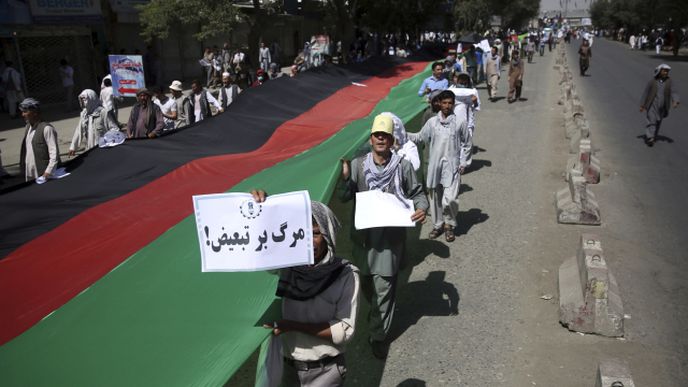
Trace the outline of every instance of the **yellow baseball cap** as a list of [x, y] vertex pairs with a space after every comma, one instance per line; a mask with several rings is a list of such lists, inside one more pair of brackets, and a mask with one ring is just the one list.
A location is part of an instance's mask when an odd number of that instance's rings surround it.
[[393, 120], [390, 116], [381, 114], [376, 116], [373, 122], [371, 129], [371, 133], [377, 133], [381, 132], [386, 133], [391, 135], [393, 134], [394, 126]]

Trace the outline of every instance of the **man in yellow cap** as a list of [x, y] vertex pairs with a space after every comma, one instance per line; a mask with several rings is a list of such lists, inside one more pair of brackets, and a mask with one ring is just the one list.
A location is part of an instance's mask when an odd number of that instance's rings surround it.
[[[391, 326], [395, 304], [397, 277], [401, 264], [405, 247], [406, 229], [401, 227], [380, 227], [361, 230], [352, 230], [353, 254], [361, 269], [361, 287], [371, 306], [368, 318], [370, 333], [369, 341], [375, 356], [379, 358], [385, 358], [388, 348], [387, 336]], [[412, 199], [415, 211], [411, 218], [415, 222], [423, 222], [429, 205], [411, 163], [391, 151], [394, 140], [393, 134], [394, 126], [393, 119], [388, 115], [377, 115], [372, 125], [370, 139], [371, 151], [366, 154], [351, 161], [342, 160], [342, 177], [345, 182], [345, 190], [341, 198], [346, 201], [356, 198], [354, 193], [377, 189], [392, 194], [398, 198]]]

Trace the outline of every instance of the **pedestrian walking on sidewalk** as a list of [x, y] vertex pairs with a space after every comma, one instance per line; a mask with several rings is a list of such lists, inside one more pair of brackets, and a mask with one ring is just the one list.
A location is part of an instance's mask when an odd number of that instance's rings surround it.
[[40, 102], [32, 98], [26, 98], [20, 103], [19, 108], [26, 123], [26, 131], [21, 145], [20, 156], [20, 167], [25, 175], [26, 181], [41, 178], [46, 179], [52, 176], [61, 163], [57, 138], [57, 133], [54, 127], [49, 123], [43, 120], [40, 113]]
[[429, 239], [435, 239], [444, 234], [447, 242], [454, 242], [459, 205], [458, 200], [460, 188], [461, 175], [465, 171], [472, 147], [472, 139], [467, 123], [467, 116], [454, 114], [455, 96], [453, 92], [446, 90], [439, 94], [440, 112], [429, 120], [418, 133], [408, 133], [409, 139], [417, 144], [421, 142], [429, 146], [429, 153], [428, 168], [426, 174], [426, 186], [429, 190], [430, 204], [430, 211], [433, 223], [433, 228], [429, 235]]
[[21, 76], [17, 70], [13, 68], [13, 62], [9, 61], [5, 61], [5, 68], [1, 75], [2, 80], [5, 91], [5, 97], [7, 101], [9, 115], [11, 119], [18, 118], [17, 110], [17, 106], [23, 99]]
[[117, 100], [114, 96], [111, 77], [107, 76], [109, 77], [104, 78], [102, 82], [100, 94], [100, 100], [103, 107], [109, 116], [110, 115], [115, 122], [119, 123], [118, 119], [118, 115]]
[[103, 107], [95, 91], [90, 89], [86, 89], [78, 96], [80, 105], [82, 109], [79, 121], [75, 129], [69, 149], [69, 156], [72, 157], [76, 154], [76, 150], [84, 145], [86, 151], [98, 145], [98, 139], [104, 135], [109, 130], [115, 129], [119, 131], [119, 126], [112, 118]]
[[518, 49], [513, 49], [512, 57], [509, 63], [508, 78], [509, 83], [508, 102], [512, 103], [521, 97], [521, 93], [522, 89], [525, 64], [521, 58]]
[[65, 59], [61, 59], [59, 68], [58, 68], [61, 81], [64, 92], [65, 98], [66, 107], [67, 111], [71, 111], [74, 107], [73, 101], [74, 97], [73, 93], [74, 85], [74, 71], [73, 67], [69, 65], [68, 61]]
[[223, 112], [222, 106], [220, 104], [213, 96], [210, 92], [204, 89], [199, 80], [192, 80], [191, 87], [192, 93], [190, 96], [190, 101], [193, 108], [194, 116], [193, 122], [199, 122], [212, 116], [211, 104], [214, 106], [217, 112]]
[[152, 93], [145, 88], [138, 90], [136, 96], [138, 101], [133, 107], [131, 111], [127, 126], [127, 138], [154, 138], [159, 136], [162, 132], [164, 124], [163, 116], [159, 107], [152, 102]]
[[272, 61], [271, 56], [271, 54], [269, 48], [265, 45], [264, 41], [260, 43], [259, 54], [259, 63], [260, 69], [261, 69], [266, 72], [269, 70], [269, 66]]
[[[370, 333], [369, 341], [375, 357], [385, 359], [388, 348], [388, 338], [394, 313], [398, 281], [397, 276], [403, 261], [406, 237], [406, 227], [378, 227], [351, 231], [354, 257], [361, 263], [362, 289], [371, 306], [368, 318]], [[392, 194], [397, 197], [389, 200], [409, 199], [413, 201], [414, 212], [410, 219], [414, 222], [424, 222], [428, 206], [428, 202], [411, 163], [392, 152], [394, 125], [391, 116], [381, 114], [375, 117], [371, 130], [370, 141], [372, 151], [351, 161], [342, 160], [342, 178], [344, 182], [344, 189], [340, 198], [345, 201], [355, 199], [356, 192], [379, 190]]]
[[239, 94], [242, 90], [234, 83], [231, 74], [228, 72], [224, 72], [222, 75], [222, 85], [220, 86], [218, 100], [219, 103], [223, 112], [232, 103], [236, 100]]
[[177, 115], [175, 121], [175, 129], [187, 126], [194, 122], [194, 114], [192, 105], [189, 97], [183, 94], [182, 81], [174, 80], [169, 87], [174, 99], [176, 106], [176, 111]]
[[579, 55], [579, 59], [580, 75], [584, 76], [589, 67], [592, 54], [590, 45], [587, 39], [584, 39], [578, 51]]
[[645, 143], [650, 147], [654, 146], [663, 119], [667, 117], [671, 108], [676, 108], [680, 102], [678, 93], [672, 81], [669, 77], [669, 72], [672, 68], [666, 64], [661, 64], [654, 69], [654, 78], [647, 83], [640, 101], [640, 112], [646, 112], [646, 122]]

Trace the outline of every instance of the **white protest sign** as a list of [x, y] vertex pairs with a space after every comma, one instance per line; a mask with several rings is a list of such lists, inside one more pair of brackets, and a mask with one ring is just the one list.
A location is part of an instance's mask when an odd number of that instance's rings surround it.
[[[415, 212], [413, 202], [407, 199], [403, 199], [403, 204], [395, 195], [383, 192], [379, 190], [372, 190], [356, 193], [355, 227], [357, 230], [378, 227], [412, 227], [416, 225], [411, 219], [412, 214]], [[407, 208], [404, 203], [408, 206]]]
[[257, 271], [309, 264], [314, 264], [312, 233], [311, 205], [308, 190], [268, 196], [263, 203], [256, 203], [249, 193], [230, 193], [193, 196], [194, 210], [201, 254], [203, 272]]

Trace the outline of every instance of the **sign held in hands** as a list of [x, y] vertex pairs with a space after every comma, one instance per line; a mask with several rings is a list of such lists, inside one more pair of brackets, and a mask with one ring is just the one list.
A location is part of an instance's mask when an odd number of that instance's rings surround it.
[[311, 206], [308, 190], [268, 196], [263, 203], [256, 203], [250, 193], [230, 193], [193, 196], [193, 201], [203, 272], [259, 271], [314, 263]]
[[411, 218], [414, 212], [414, 205], [412, 201], [408, 199], [399, 200], [395, 195], [377, 190], [370, 190], [356, 193], [356, 204], [354, 225], [357, 230], [379, 227], [414, 227], [415, 223]]

